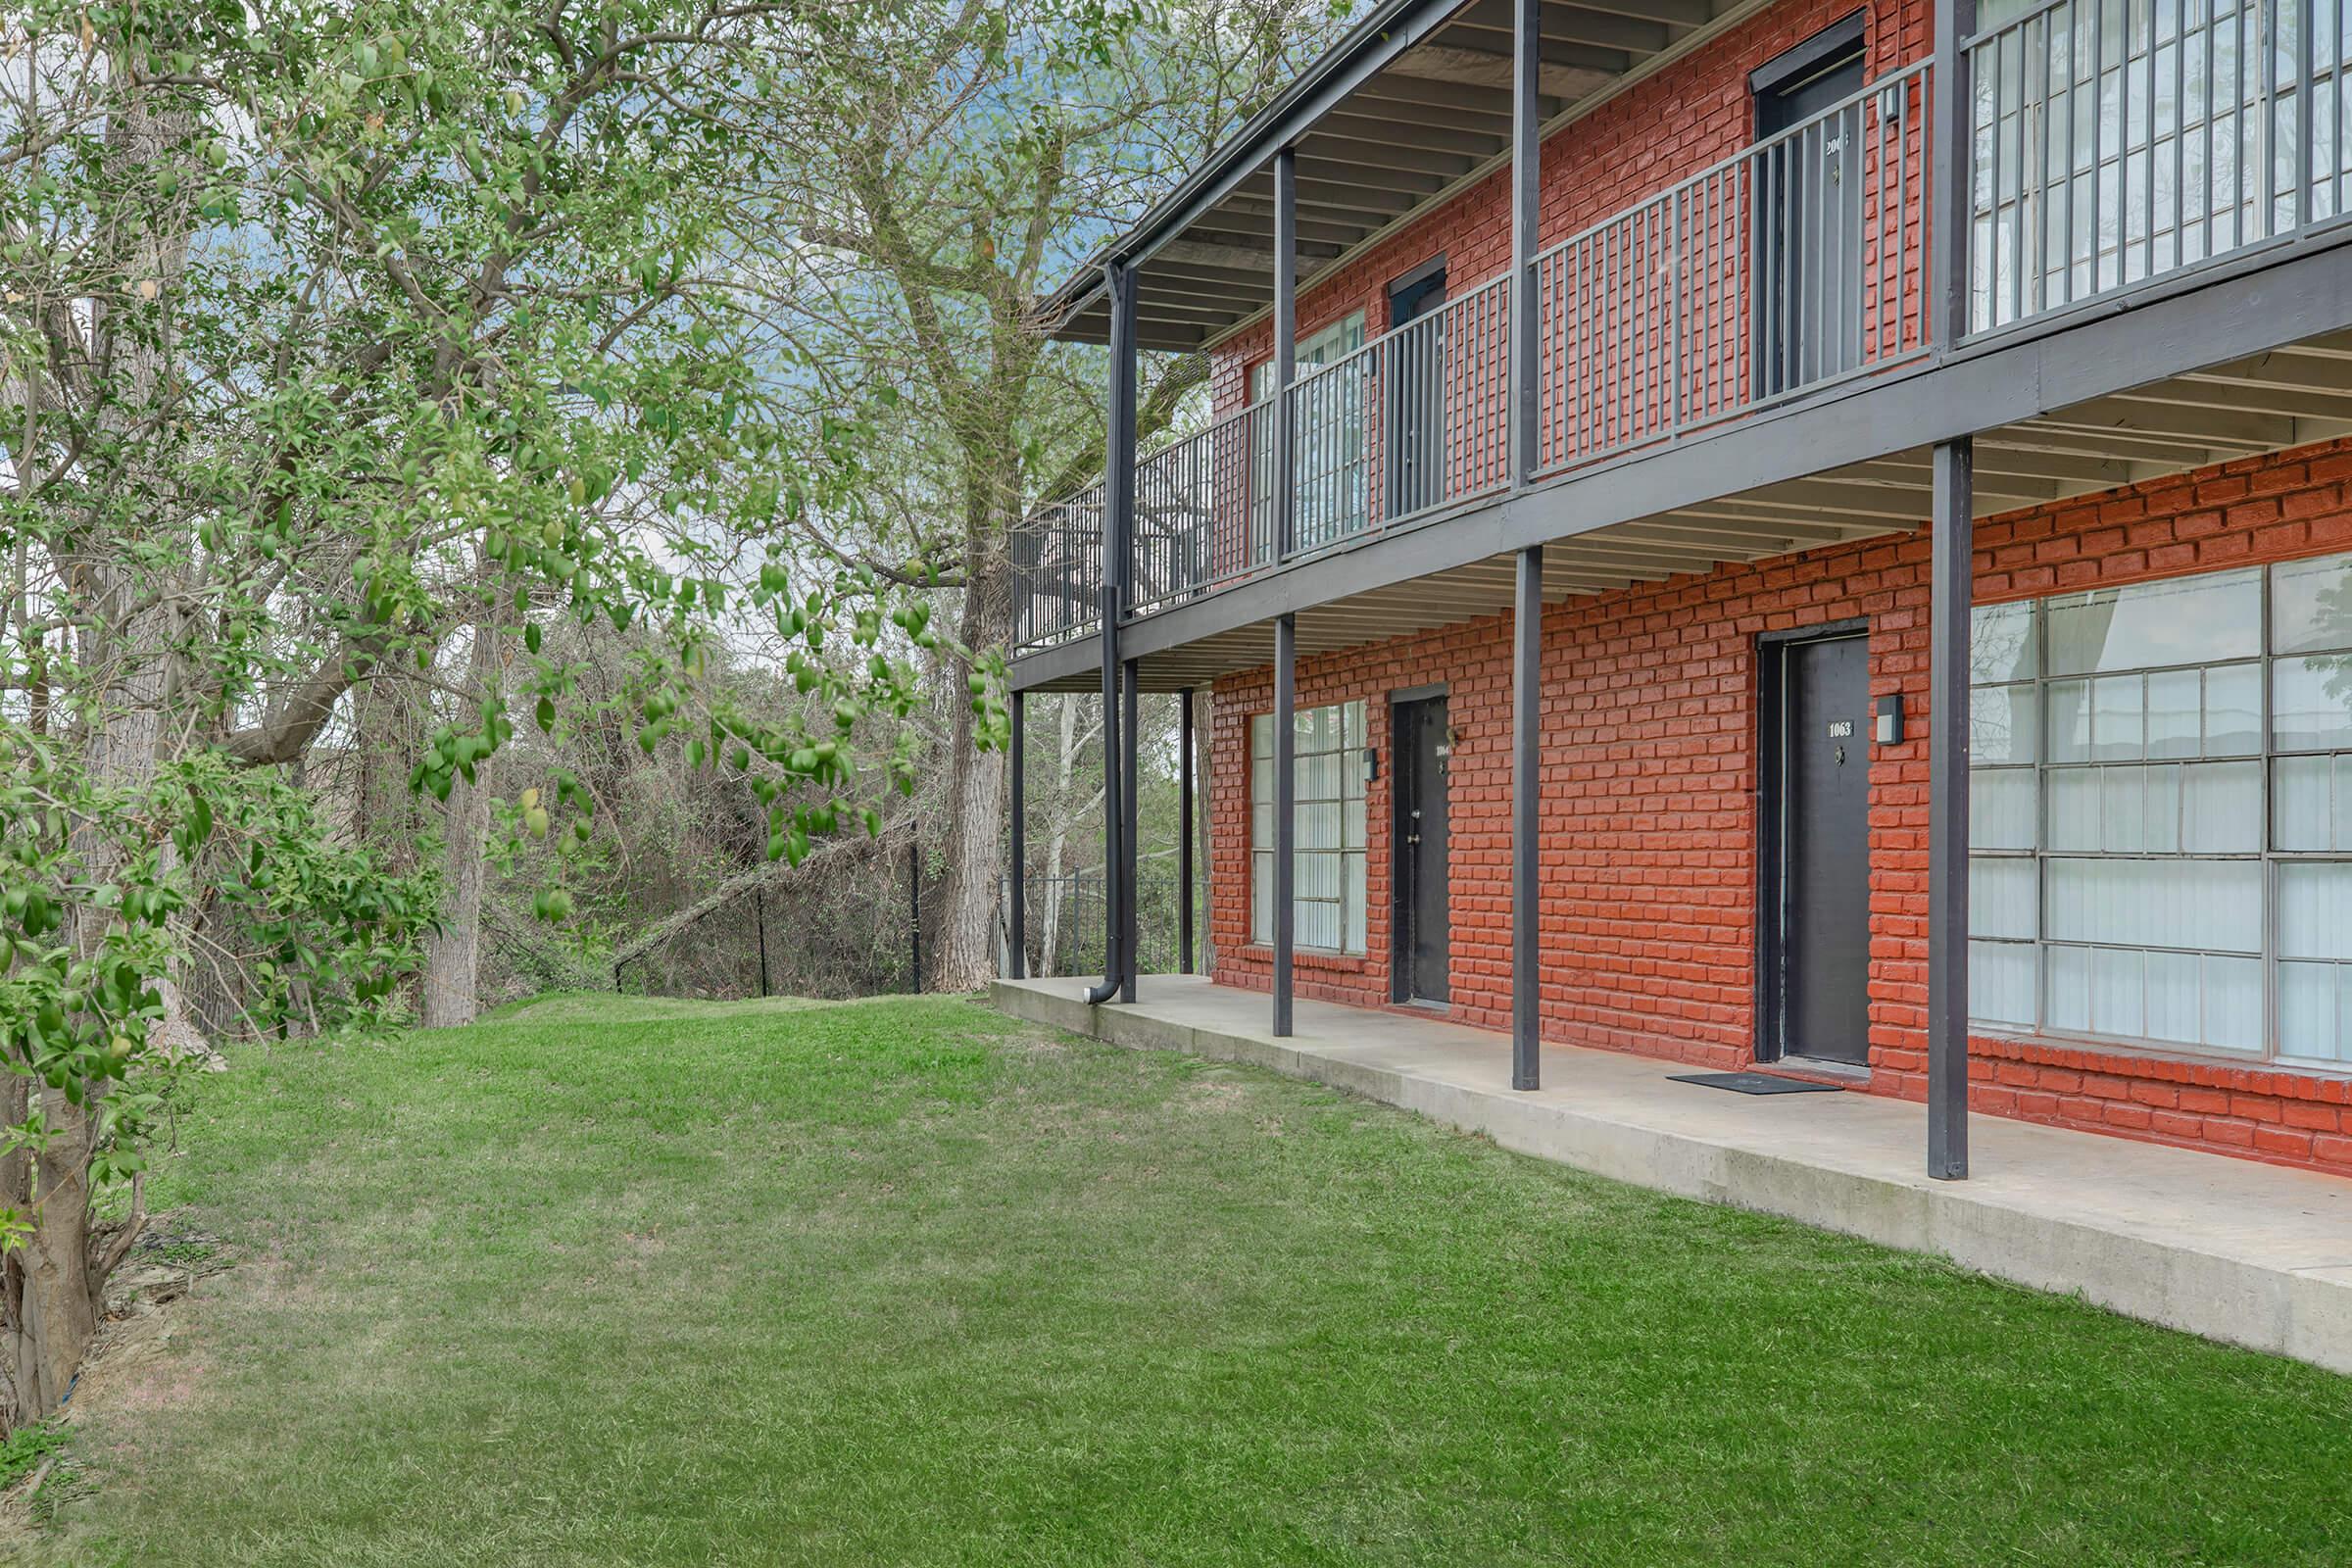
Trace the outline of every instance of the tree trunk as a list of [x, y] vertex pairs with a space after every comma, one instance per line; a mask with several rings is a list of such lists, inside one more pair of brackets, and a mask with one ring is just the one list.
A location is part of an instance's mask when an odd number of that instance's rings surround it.
[[1068, 800], [1078, 743], [1076, 731], [1078, 701], [1065, 693], [1058, 698], [1059, 706], [1055, 783], [1053, 798], [1054, 825], [1049, 844], [1046, 871], [1047, 906], [1043, 922], [1043, 944], [1040, 974], [1049, 977], [1055, 973], [1058, 962], [1069, 827], [1074, 814]]
[[10, 1260], [12, 1408], [12, 1427], [43, 1419], [58, 1408], [88, 1351], [97, 1330], [104, 1276], [90, 1267], [87, 1169], [91, 1150], [89, 1118], [57, 1091], [45, 1091], [38, 1097], [55, 1138], [30, 1163], [38, 1220]]
[[[947, 700], [956, 705], [947, 753], [947, 846], [938, 918], [928, 952], [928, 989], [951, 993], [976, 991], [993, 978], [995, 904], [1004, 870], [1004, 846], [1005, 771], [1003, 754], [979, 751], [973, 714], [959, 680], [951, 679]], [[1010, 621], [1009, 574], [1003, 528], [994, 528], [975, 546], [958, 635], [964, 646], [976, 650], [1002, 647]]]
[[[478, 1010], [477, 987], [482, 897], [485, 876], [484, 850], [490, 819], [493, 760], [485, 758], [474, 762], [475, 778], [469, 782], [461, 774], [453, 789], [445, 816], [443, 859], [444, 877], [440, 928], [426, 937], [418, 1017], [425, 1028], [457, 1027], [473, 1022]], [[494, 622], [487, 612], [471, 638], [469, 691], [477, 697], [487, 693], [497, 678]]]

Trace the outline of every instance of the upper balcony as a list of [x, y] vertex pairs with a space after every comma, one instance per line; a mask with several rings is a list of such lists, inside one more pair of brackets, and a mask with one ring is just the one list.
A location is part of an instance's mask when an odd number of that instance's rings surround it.
[[[1945, 316], [1933, 298], [1938, 214], [1960, 208], [1936, 194], [1933, 139], [1939, 73], [1922, 38], [1873, 41], [1886, 66], [1865, 76], [1858, 20], [1847, 42], [1826, 31], [1810, 77], [1753, 100], [1756, 135], [1740, 147], [1533, 250], [1520, 290], [1510, 266], [1248, 404], [1204, 414], [1136, 461], [1123, 615], [1139, 618], [1371, 540], [1706, 439], [1769, 413], [1909, 376], [1967, 353], [2054, 331], [2209, 270], [2260, 264], [2261, 253], [2324, 236], [2344, 211], [2352, 24], [2334, 0], [2047, 0], [1984, 8], [1985, 24], [1955, 46], [1967, 91], [1953, 157], [1969, 225], [1956, 256], [1966, 310]], [[1013, 533], [1016, 648], [1029, 651], [1092, 633], [1102, 616], [1106, 489], [1100, 486], [1038, 508]], [[1171, 348], [1189, 332], [1229, 343], [1272, 288], [1200, 271], [1189, 297], [1146, 296]], [[1758, 8], [1659, 25], [1650, 73], [1696, 72]], [[1513, 472], [1514, 310], [1530, 307], [1533, 421], [1522, 472]], [[1374, 233], [1476, 205], [1476, 185], [1514, 173], [1490, 162], [1403, 209]], [[1558, 106], [1544, 159], [1572, 156], [1579, 116]], [[1549, 85], [1570, 86], [1553, 61], [1554, 14], [1586, 12], [1545, 5], [1543, 33]], [[1566, 592], [1617, 586], [1613, 571], [1568, 568]], [[1334, 276], [1369, 248], [1327, 248], [1321, 275]], [[1472, 5], [1439, 25], [1491, 24], [1490, 7]], [[1172, 220], [1147, 240], [1162, 254], [1189, 229]], [[1230, 221], [1197, 194], [1184, 222]], [[1331, 119], [1362, 111], [1365, 100], [1328, 92]], [[2126, 473], [2090, 453], [2065, 472]], [[1222, 316], [1203, 306], [1216, 286], [1228, 290]], [[1562, 33], [1561, 52], [1592, 49]]]

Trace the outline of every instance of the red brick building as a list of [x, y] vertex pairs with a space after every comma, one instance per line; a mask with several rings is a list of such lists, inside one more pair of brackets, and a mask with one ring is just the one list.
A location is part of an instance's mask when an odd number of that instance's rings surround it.
[[[1834, 1075], [1860, 1089], [1973, 1108], [2352, 1173], [2352, 275], [2336, 219], [2352, 126], [2339, 49], [2306, 25], [2310, 4], [1894, 5], [1546, 4], [1385, 7], [1065, 294], [1070, 335], [1211, 355], [1215, 408], [1200, 427], [1121, 467], [1097, 492], [1043, 508], [1014, 550], [1024, 634], [1015, 692], [1102, 686], [1198, 692], [1206, 713], [1207, 929], [1219, 982], [1368, 1006], [1437, 1006], [1468, 1024], [1702, 1064]], [[1971, 598], [1936, 609], [1936, 559]], [[1299, 257], [1295, 295], [1272, 281], [1285, 243]], [[1119, 590], [1107, 650], [1097, 590]]]

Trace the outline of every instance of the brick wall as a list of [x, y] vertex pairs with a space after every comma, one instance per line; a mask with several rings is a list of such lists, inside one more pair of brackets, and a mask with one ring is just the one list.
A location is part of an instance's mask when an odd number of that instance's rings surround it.
[[[1927, 735], [1929, 541], [1922, 534], [1831, 548], [1552, 607], [1543, 628], [1542, 1015], [1545, 1038], [1729, 1068], [1750, 1060], [1755, 901], [1756, 635], [1859, 617], [1869, 622], [1871, 693], [1903, 692], [1914, 737]], [[2352, 550], [2352, 440], [2234, 464], [1980, 522], [1976, 577], [1980, 603]], [[2038, 1038], [1987, 1038], [1974, 1044], [1972, 1103], [1988, 1112], [2222, 1150], [2352, 1174], [2352, 1078]], [[1450, 763], [1451, 979], [1456, 1018], [1495, 1029], [1509, 1026], [1509, 625], [1494, 618], [1300, 662], [1299, 705], [1365, 699], [1371, 742], [1387, 756], [1389, 692], [1443, 680], [1458, 736]], [[1924, 1096], [1927, 767], [1925, 740], [1870, 749], [1872, 1091], [1914, 1099]], [[1270, 954], [1249, 945], [1248, 715], [1271, 708], [1270, 670], [1220, 681], [1209, 715], [1210, 923], [1221, 982], [1266, 988]], [[1369, 1005], [1389, 1000], [1389, 769], [1368, 787], [1368, 956], [1298, 956], [1298, 995]]]
[[[1753, 108], [1747, 83], [1750, 72], [1858, 10], [1865, 13], [1866, 74], [1872, 79], [1932, 53], [1933, 9], [1923, 0], [1784, 0], [1562, 127], [1544, 143], [1540, 190], [1540, 242], [1549, 246], [1735, 153], [1754, 139]], [[1389, 282], [1442, 252], [1446, 257], [1448, 293], [1456, 295], [1507, 270], [1510, 256], [1508, 170], [1497, 172], [1379, 244], [1370, 247], [1299, 296], [1297, 326], [1301, 339], [1360, 308], [1369, 336], [1386, 330]], [[1244, 406], [1248, 368], [1271, 353], [1271, 327], [1261, 320], [1216, 349], [1211, 383], [1219, 416]]]

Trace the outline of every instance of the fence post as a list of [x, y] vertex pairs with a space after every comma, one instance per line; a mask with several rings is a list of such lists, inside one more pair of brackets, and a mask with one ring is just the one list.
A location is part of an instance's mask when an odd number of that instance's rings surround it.
[[760, 995], [763, 1000], [770, 995], [770, 975], [765, 931], [763, 888], [756, 885], [754, 890], [758, 955]]

